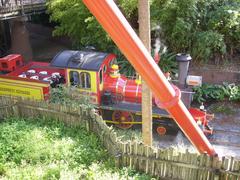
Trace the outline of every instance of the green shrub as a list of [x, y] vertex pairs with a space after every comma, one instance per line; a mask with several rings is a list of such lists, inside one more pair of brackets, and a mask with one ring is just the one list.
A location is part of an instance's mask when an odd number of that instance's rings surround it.
[[[176, 74], [177, 70], [177, 63], [175, 59], [176, 54], [167, 52], [163, 52], [161, 53], [160, 54], [160, 60], [158, 64], [160, 68], [164, 73], [166, 72], [170, 72], [172, 74]], [[135, 76], [136, 73], [135, 70], [129, 62], [124, 57], [124, 56], [119, 53], [118, 52], [118, 57], [121, 57], [119, 58], [118, 59], [118, 64], [120, 68], [120, 72], [125, 75], [128, 76]]]
[[237, 0], [226, 0], [224, 1], [218, 1], [218, 3], [214, 6], [214, 10], [210, 11], [209, 12], [207, 16], [209, 20], [207, 23], [207, 27], [219, 33], [224, 36], [224, 42], [225, 42], [228, 49], [230, 55], [233, 56], [240, 47], [239, 41], [240, 39], [240, 2]]
[[166, 40], [167, 44], [172, 51], [177, 52], [187, 52], [193, 55], [193, 59], [207, 62], [209, 59], [216, 58], [219, 60], [224, 59], [227, 51], [228, 49], [228, 54], [235, 51], [239, 48], [239, 38], [240, 40], [239, 31], [240, 27], [239, 23], [240, 21], [239, 10], [240, 4], [238, 1], [230, 0], [212, 0], [208, 1], [202, 0], [184, 0], [180, 1], [176, 0], [171, 1], [169, 0], [163, 0], [152, 3], [159, 5], [151, 7], [154, 11], [153, 16], [159, 15], [157, 17], [153, 17], [154, 24], [160, 23], [163, 31], [163, 35], [162, 38]]
[[192, 55], [196, 61], [201, 61], [208, 62], [208, 60], [214, 57], [215, 59], [219, 59], [219, 60], [223, 59], [223, 56], [222, 55], [226, 53], [226, 46], [224, 42], [224, 36], [216, 32], [210, 31], [206, 31], [204, 32], [196, 32], [195, 34], [192, 51], [191, 50]]
[[200, 87], [196, 87], [193, 89], [195, 93], [194, 96], [194, 100], [196, 100], [198, 102], [204, 102], [210, 100], [221, 101], [223, 100], [238, 101], [240, 100], [240, 86], [233, 84], [222, 83], [224, 84], [222, 85], [216, 85], [204, 84]]
[[160, 56], [160, 60], [158, 64], [161, 70], [166, 73], [166, 72], [170, 72], [172, 74], [176, 74], [178, 70], [177, 67], [176, 55], [177, 54], [173, 53], [163, 52], [165, 53], [161, 53]]
[[91, 101], [90, 103], [90, 98], [87, 96], [80, 95], [78, 90], [74, 87], [68, 87], [64, 85], [59, 85], [59, 86], [55, 88], [51, 88], [50, 95], [50, 100], [49, 98], [50, 103], [55, 103], [69, 105], [73, 105], [77, 106], [79, 105], [83, 105], [89, 108], [93, 108], [95, 107], [93, 103]]

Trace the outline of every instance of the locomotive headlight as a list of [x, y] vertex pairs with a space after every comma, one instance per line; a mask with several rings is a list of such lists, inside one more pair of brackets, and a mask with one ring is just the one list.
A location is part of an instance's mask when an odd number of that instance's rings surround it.
[[202, 84], [202, 76], [198, 76], [188, 75], [186, 81], [187, 85], [194, 86], [201, 86]]

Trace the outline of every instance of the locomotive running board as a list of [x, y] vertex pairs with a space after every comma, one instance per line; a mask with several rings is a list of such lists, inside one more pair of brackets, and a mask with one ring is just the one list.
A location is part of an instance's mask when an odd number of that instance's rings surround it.
[[198, 150], [201, 153], [207, 153], [210, 155], [216, 155], [215, 150], [201, 130], [197, 125], [195, 121], [183, 103], [180, 99], [180, 95], [178, 90], [173, 88], [155, 62], [146, 48], [119, 9], [113, 0], [83, 0], [84, 3], [106, 31], [121, 51], [133, 66], [136, 70], [143, 78], [150, 88], [154, 94], [165, 107], [165, 108], [174, 118], [179, 127], [180, 127], [186, 136]]
[[[114, 111], [114, 110], [127, 111], [132, 112], [138, 115], [141, 115], [141, 104], [125, 102], [117, 102], [119, 103], [115, 103], [108, 105], [101, 105], [100, 108], [102, 109]], [[172, 117], [163, 109], [161, 109], [157, 107], [153, 107], [153, 117], [159, 118], [162, 117], [171, 118], [172, 120]]]

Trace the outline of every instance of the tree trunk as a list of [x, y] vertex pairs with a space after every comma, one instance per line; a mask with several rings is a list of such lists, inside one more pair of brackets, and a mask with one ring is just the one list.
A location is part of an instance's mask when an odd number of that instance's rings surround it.
[[[145, 82], [146, 81], [142, 80], [142, 128], [143, 140], [146, 145], [152, 146], [152, 95], [151, 91], [148, 86]], [[148, 50], [150, 53], [151, 49], [150, 24], [150, 7], [149, 0], [139, 0], [138, 3], [139, 24], [139, 35], [145, 46]]]

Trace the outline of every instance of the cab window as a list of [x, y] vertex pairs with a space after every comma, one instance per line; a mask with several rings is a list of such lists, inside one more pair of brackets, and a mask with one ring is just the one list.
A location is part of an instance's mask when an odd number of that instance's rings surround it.
[[101, 85], [103, 81], [103, 70], [101, 69], [99, 73], [100, 83]]
[[70, 82], [72, 86], [76, 86], [80, 85], [80, 80], [79, 73], [76, 71], [70, 71], [69, 74], [70, 78]]
[[104, 65], [103, 70], [104, 73], [106, 73], [107, 69], [106, 65]]
[[86, 72], [82, 72], [81, 74], [80, 72], [80, 87], [83, 88], [91, 88], [91, 83], [90, 74]]

